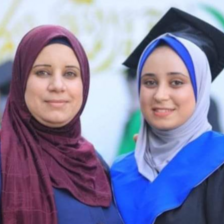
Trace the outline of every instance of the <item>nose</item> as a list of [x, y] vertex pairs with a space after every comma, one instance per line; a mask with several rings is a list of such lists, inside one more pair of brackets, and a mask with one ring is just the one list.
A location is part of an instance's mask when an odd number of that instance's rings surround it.
[[66, 90], [66, 86], [64, 80], [63, 81], [63, 76], [59, 73], [54, 73], [56, 74], [52, 75], [50, 80], [49, 85], [48, 87], [49, 91], [62, 92]]
[[169, 88], [165, 85], [162, 84], [158, 86], [156, 90], [154, 95], [154, 99], [159, 102], [161, 101], [165, 101], [169, 99], [170, 95], [169, 97]]

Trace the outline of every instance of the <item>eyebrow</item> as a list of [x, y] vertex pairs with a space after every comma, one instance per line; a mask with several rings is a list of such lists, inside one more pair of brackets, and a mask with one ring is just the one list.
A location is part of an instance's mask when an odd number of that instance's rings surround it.
[[[47, 64], [36, 64], [38, 65], [34, 65], [33, 68], [40, 67], [51, 67], [51, 65]], [[68, 65], [64, 67], [69, 68], [75, 68], [79, 70], [80, 70], [80, 68], [76, 66], [72, 65]]]
[[80, 70], [80, 68], [76, 66], [72, 65], [68, 65], [64, 67], [69, 68], [75, 68], [79, 70]]
[[153, 73], [145, 73], [140, 77], [142, 78], [146, 76], [153, 77], [157, 76]]
[[[190, 77], [189, 76], [180, 72], [168, 72], [167, 75], [181, 75], [186, 77]], [[147, 76], [151, 77], [155, 77], [157, 75], [154, 73], [146, 73], [142, 75], [142, 77]]]
[[182, 75], [187, 77], [189, 76], [185, 74], [180, 72], [170, 72], [166, 74], [171, 75]]
[[42, 66], [45, 67], [51, 67], [51, 65], [45, 64], [36, 64], [38, 65], [34, 65], [33, 68]]

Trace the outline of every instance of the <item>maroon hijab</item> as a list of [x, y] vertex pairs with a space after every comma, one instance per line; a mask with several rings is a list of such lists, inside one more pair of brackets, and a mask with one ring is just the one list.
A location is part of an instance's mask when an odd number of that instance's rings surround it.
[[[57, 217], [53, 191], [53, 187], [60, 189], [65, 189], [77, 199], [85, 204], [93, 206], [109, 206], [111, 199], [111, 191], [109, 183], [103, 168], [96, 155], [93, 145], [81, 137], [80, 117], [87, 99], [89, 87], [89, 67], [87, 58], [81, 45], [72, 33], [62, 27], [49, 25], [38, 27], [32, 30], [24, 36], [17, 50], [14, 62], [10, 94], [2, 122], [1, 143], [2, 171], [2, 207], [3, 223], [8, 224], [22, 223], [25, 224], [57, 224]], [[79, 112], [70, 123], [61, 128], [50, 128], [42, 125], [36, 121], [32, 117], [26, 106], [24, 97], [28, 76], [34, 62], [39, 53], [49, 42], [56, 38], [65, 38], [70, 44], [80, 64], [83, 84], [83, 103]]]

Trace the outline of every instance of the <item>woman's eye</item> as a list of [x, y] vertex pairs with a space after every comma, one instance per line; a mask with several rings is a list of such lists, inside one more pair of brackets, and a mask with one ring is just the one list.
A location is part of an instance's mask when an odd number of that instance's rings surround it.
[[157, 85], [157, 82], [154, 80], [146, 80], [143, 82], [145, 86], [149, 87], [153, 87]]
[[68, 78], [72, 78], [77, 76], [78, 75], [74, 72], [66, 72], [64, 76]]
[[34, 73], [38, 76], [48, 76], [50, 74], [46, 71], [41, 70]]
[[171, 85], [176, 87], [179, 86], [183, 85], [184, 84], [183, 81], [175, 80], [171, 82]]

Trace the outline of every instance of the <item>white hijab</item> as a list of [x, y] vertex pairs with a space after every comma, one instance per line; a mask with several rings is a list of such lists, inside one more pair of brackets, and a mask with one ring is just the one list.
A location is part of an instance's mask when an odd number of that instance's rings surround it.
[[[164, 35], [170, 35], [180, 42], [181, 42], [188, 51], [192, 60], [195, 72], [197, 87], [197, 99], [195, 111], [189, 119], [182, 125], [172, 130], [164, 131], [151, 127], [150, 128], [142, 116], [140, 131], [136, 145], [135, 156], [139, 172], [151, 182], [156, 178], [158, 174], [172, 159], [182, 148], [205, 132], [211, 130], [211, 126], [208, 121], [207, 116], [210, 104], [210, 96], [211, 74], [209, 64], [205, 53], [197, 46], [188, 40], [169, 34]], [[138, 68], [137, 74], [139, 79], [141, 75]], [[147, 49], [152, 43], [151, 43], [145, 48]], [[161, 36], [156, 39], [157, 41]]]

